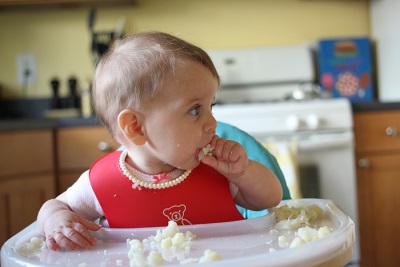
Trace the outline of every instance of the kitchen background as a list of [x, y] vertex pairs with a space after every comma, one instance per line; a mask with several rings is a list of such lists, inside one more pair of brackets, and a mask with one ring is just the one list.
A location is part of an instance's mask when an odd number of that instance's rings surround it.
[[[358, 194], [349, 194], [357, 203], [360, 226], [361, 266], [400, 266], [398, 248], [400, 216], [393, 212], [400, 204], [400, 196], [397, 189], [400, 170], [400, 143], [398, 131], [400, 127], [400, 90], [397, 90], [400, 65], [400, 33], [396, 25], [400, 25], [400, 0], [247, 0], [123, 0], [134, 4], [116, 5], [121, 0], [61, 0], [75, 5], [67, 7], [35, 5], [31, 6], [5, 7], [5, 3], [51, 2], [53, 0], [0, 0], [0, 194], [0, 245], [35, 220], [39, 208], [45, 200], [62, 192], [101, 155], [116, 149], [119, 145], [109, 137], [98, 121], [94, 117], [76, 118], [54, 120], [42, 119], [42, 113], [32, 109], [31, 103], [42, 108], [51, 108], [51, 80], [56, 77], [60, 82], [60, 97], [69, 95], [70, 78], [76, 78], [78, 93], [87, 88], [87, 81], [91, 80], [96, 59], [91, 50], [91, 32], [89, 28], [90, 5], [75, 4], [85, 2], [108, 2], [107, 6], [99, 5], [93, 27], [95, 31], [114, 31], [125, 18], [124, 33], [130, 33], [151, 30], [158, 30], [177, 35], [207, 50], [238, 48], [276, 47], [307, 44], [316, 50], [319, 39], [346, 37], [369, 37], [373, 45], [374, 92], [381, 102], [353, 103], [324, 99], [323, 108], [334, 106], [334, 111], [312, 106], [322, 102], [304, 101], [263, 105], [267, 110], [259, 118], [279, 119], [272, 123], [262, 123], [267, 126], [280, 124], [292, 135], [308, 133], [312, 139], [318, 133], [326, 133], [327, 122], [332, 120], [335, 131], [345, 129], [348, 138], [339, 137], [327, 147], [304, 145], [309, 150], [298, 154], [298, 162], [316, 160], [306, 174], [322, 169], [323, 160], [327, 174], [335, 176], [339, 169], [352, 174], [340, 175], [340, 179], [326, 179], [349, 190], [350, 184], [355, 186]], [[27, 56], [36, 68], [34, 81], [25, 86], [17, 71], [21, 54]], [[3, 120], [6, 111], [3, 107], [28, 111], [22, 114], [25, 118]], [[345, 149], [347, 158], [336, 154]], [[284, 110], [283, 118], [278, 117], [277, 110]], [[32, 113], [38, 114], [41, 118], [30, 119]], [[302, 144], [296, 144], [301, 150]], [[298, 105], [300, 110], [293, 109]]]
[[[139, 0], [133, 5], [98, 7], [94, 27], [95, 31], [114, 30], [122, 18], [126, 19], [125, 32], [129, 33], [150, 30], [159, 30], [175, 34], [206, 49], [269, 46], [305, 43], [312, 43], [321, 38], [357, 36], [370, 36], [370, 25], [369, 2], [365, 0], [342, 1], [338, 0], [253, 0], [249, 1], [235, 0], [205, 0], [201, 1], [189, 0]], [[39, 8], [29, 9], [20, 7], [11, 9], [0, 10], [0, 30], [1, 42], [0, 57], [1, 61], [0, 72], [0, 80], [3, 98], [29, 97], [28, 98], [51, 97], [50, 80], [54, 77], [60, 78], [60, 95], [66, 95], [68, 91], [67, 80], [74, 75], [81, 87], [85, 80], [91, 79], [94, 65], [94, 57], [90, 50], [91, 36], [88, 24], [89, 7], [67, 8]], [[24, 89], [18, 82], [16, 60], [18, 55], [28, 53], [35, 55], [37, 68], [37, 82]]]

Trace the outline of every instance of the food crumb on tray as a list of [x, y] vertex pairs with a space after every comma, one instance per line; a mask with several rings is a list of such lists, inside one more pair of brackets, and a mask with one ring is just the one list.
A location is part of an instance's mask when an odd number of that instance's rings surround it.
[[[291, 200], [285, 204], [272, 209], [275, 214], [276, 223], [274, 227], [270, 229], [270, 234], [274, 235], [278, 234], [278, 243], [280, 248], [296, 247], [306, 243], [320, 239], [327, 236], [334, 231], [324, 223], [324, 211], [316, 204], [308, 205], [300, 200]], [[295, 230], [294, 235], [280, 235], [280, 230]]]
[[[209, 249], [205, 249], [203, 256], [199, 258], [189, 258], [188, 255], [190, 251], [192, 243], [191, 241], [197, 237], [189, 231], [182, 233], [175, 221], [169, 221], [168, 226], [161, 230], [157, 230], [155, 235], [150, 236], [142, 240], [134, 239], [127, 239], [127, 243], [129, 246], [128, 256], [130, 260], [130, 266], [142, 266], [163, 265], [164, 260], [169, 261], [178, 260], [180, 264], [199, 263], [221, 260], [222, 258], [218, 253]], [[145, 255], [145, 247], [151, 247], [147, 257]]]

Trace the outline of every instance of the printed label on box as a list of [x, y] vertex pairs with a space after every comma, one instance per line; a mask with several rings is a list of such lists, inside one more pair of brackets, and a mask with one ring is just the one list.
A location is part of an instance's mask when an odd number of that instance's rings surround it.
[[333, 97], [347, 97], [351, 102], [370, 101], [374, 100], [374, 94], [372, 78], [372, 70], [371, 49], [370, 40], [367, 38], [354, 38], [350, 39], [337, 39], [323, 40], [319, 41], [318, 64], [319, 62], [319, 81], [321, 88], [327, 92]]

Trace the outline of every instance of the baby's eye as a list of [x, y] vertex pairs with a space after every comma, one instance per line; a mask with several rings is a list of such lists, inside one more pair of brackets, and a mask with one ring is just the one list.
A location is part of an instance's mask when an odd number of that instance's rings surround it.
[[190, 115], [195, 116], [199, 115], [200, 111], [200, 106], [196, 106], [189, 111]]

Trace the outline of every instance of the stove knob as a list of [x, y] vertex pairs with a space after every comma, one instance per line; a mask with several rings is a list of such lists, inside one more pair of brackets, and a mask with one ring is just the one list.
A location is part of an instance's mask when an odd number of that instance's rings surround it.
[[300, 120], [298, 116], [294, 115], [291, 115], [286, 118], [286, 126], [287, 130], [295, 131], [299, 129], [300, 127]]
[[319, 117], [315, 114], [309, 114], [306, 118], [306, 123], [309, 129], [314, 129], [312, 130], [318, 129], [318, 128], [320, 125], [320, 121]]

